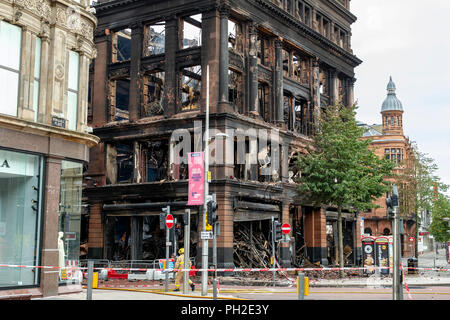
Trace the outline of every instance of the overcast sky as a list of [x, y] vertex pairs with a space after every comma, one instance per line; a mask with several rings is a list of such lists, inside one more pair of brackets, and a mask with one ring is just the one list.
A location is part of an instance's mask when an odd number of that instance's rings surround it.
[[370, 124], [381, 124], [381, 106], [387, 94], [386, 87], [391, 75], [397, 87], [397, 97], [401, 100], [405, 112], [403, 118], [405, 135], [418, 144], [419, 150], [434, 159], [439, 168], [437, 174], [445, 184], [450, 184], [450, 24], [448, 16], [450, 9], [450, 0], [351, 0], [351, 10], [358, 18], [352, 29], [352, 47], [355, 53], [363, 62], [356, 70], [355, 98], [358, 102], [358, 120]]

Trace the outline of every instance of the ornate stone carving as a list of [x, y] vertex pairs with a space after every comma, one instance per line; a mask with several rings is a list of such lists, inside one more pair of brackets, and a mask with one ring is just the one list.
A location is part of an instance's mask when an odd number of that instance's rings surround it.
[[55, 68], [55, 78], [59, 81], [63, 81], [65, 72], [64, 67], [62, 64], [57, 64]]

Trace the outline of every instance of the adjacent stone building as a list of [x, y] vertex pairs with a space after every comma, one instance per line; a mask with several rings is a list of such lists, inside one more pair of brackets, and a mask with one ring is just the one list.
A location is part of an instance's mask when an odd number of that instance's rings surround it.
[[[364, 125], [368, 130], [364, 136], [372, 140], [371, 147], [380, 158], [385, 158], [398, 164], [394, 170], [400, 177], [404, 177], [412, 172], [414, 155], [410, 142], [403, 132], [403, 120], [404, 110], [401, 102], [396, 95], [396, 86], [391, 77], [387, 87], [388, 94], [381, 107], [382, 125], [374, 125], [370, 126]], [[410, 237], [415, 238], [416, 232], [415, 215], [412, 196], [408, 192], [408, 179], [389, 179], [396, 184], [399, 190], [400, 198], [400, 211], [403, 222], [403, 227], [404, 233], [401, 237], [402, 249], [403, 256], [414, 256], [415, 241], [410, 241]], [[387, 236], [392, 235], [392, 228], [391, 221], [387, 218], [386, 196], [377, 199], [376, 203], [380, 208], [374, 209], [361, 215], [364, 219], [364, 234], [374, 236]]]
[[[328, 265], [331, 252], [327, 247], [327, 235], [335, 234], [337, 213], [330, 208], [315, 208], [297, 194], [293, 180], [297, 174], [294, 164], [296, 155], [306, 152], [305, 148], [311, 141], [314, 121], [322, 108], [340, 101], [348, 105], [353, 104], [354, 68], [361, 63], [351, 50], [351, 26], [357, 19], [350, 11], [348, 0], [209, 0], [133, 1], [115, 0], [98, 2], [95, 6], [98, 23], [94, 36], [98, 54], [91, 70], [91, 88], [89, 122], [101, 142], [92, 149], [84, 196], [89, 212], [88, 257], [97, 259], [150, 260], [164, 257], [165, 234], [159, 227], [159, 209], [154, 204], [172, 203], [172, 211], [180, 222], [188, 196], [187, 163], [178, 164], [177, 159], [187, 159], [186, 149], [182, 154], [177, 147], [181, 139], [172, 135], [176, 129], [185, 129], [183, 139], [191, 139], [191, 151], [202, 151], [207, 97], [207, 68], [209, 68], [209, 86], [210, 124], [214, 156], [225, 155], [227, 162], [213, 161], [210, 166], [211, 175], [210, 194], [216, 194], [221, 229], [218, 241], [218, 267], [239, 266], [237, 241], [244, 231], [270, 241], [271, 217], [292, 224], [291, 242], [282, 244], [279, 256], [281, 265], [296, 264], [296, 255], [304, 252], [310, 261]], [[345, 243], [354, 250], [347, 263], [357, 263], [360, 255], [359, 225], [355, 214], [345, 213]], [[199, 236], [202, 224], [202, 208], [192, 207], [192, 256], [199, 258], [201, 250]], [[276, 132], [278, 138], [266, 144], [260, 142], [258, 131]], [[120, 239], [127, 242], [129, 250], [124, 251]], [[270, 176], [262, 173], [267, 167], [272, 169]]]
[[80, 290], [78, 275], [65, 268], [78, 263], [82, 213], [81, 201], [83, 168], [89, 159], [89, 148], [97, 144], [99, 139], [89, 133], [87, 122], [88, 85], [89, 65], [96, 52], [93, 41], [93, 31], [96, 25], [96, 19], [88, 10], [88, 1], [0, 0], [0, 7], [0, 170], [0, 264], [12, 265], [62, 267], [55, 269], [0, 267], [0, 297], [21, 294], [37, 296], [56, 295], [60, 292], [76, 289]]

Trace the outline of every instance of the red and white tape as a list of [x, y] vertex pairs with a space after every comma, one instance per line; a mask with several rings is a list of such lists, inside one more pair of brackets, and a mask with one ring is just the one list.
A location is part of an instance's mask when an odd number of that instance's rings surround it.
[[[329, 268], [323, 267], [325, 268], [220, 268], [216, 269], [212, 268], [202, 269], [203, 268], [180, 269], [163, 269], [141, 268], [117, 268], [95, 267], [94, 270], [105, 270], [128, 271], [143, 271], [152, 270], [164, 272], [180, 272], [188, 271], [201, 272], [205, 271], [210, 272], [292, 272], [315, 271], [322, 271], [359, 270], [392, 269], [392, 267], [347, 267], [341, 268], [337, 267]], [[65, 269], [68, 267], [50, 266], [38, 266], [16, 265], [0, 264], [0, 267], [17, 268], [25, 268], [48, 269]], [[431, 271], [435, 271], [448, 272], [450, 269], [438, 268], [416, 268], [408, 267], [408, 270]], [[69, 267], [73, 269], [87, 270], [87, 267], [76, 267]]]

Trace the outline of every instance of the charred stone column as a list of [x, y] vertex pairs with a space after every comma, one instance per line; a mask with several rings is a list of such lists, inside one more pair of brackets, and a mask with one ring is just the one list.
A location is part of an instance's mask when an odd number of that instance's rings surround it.
[[249, 66], [248, 70], [249, 88], [249, 113], [256, 115], [259, 115], [261, 112], [258, 107], [258, 75], [257, 52], [257, 25], [253, 23], [249, 23]]
[[318, 120], [320, 115], [321, 105], [321, 100], [320, 79], [320, 72], [319, 59], [317, 58], [313, 60], [313, 67], [312, 69], [314, 82], [313, 80], [313, 106], [314, 110], [313, 112], [314, 122], [316, 123]]
[[[283, 267], [290, 267], [291, 263], [290, 254], [289, 249], [290, 243], [286, 243], [282, 242], [280, 244], [280, 260], [281, 258], [280, 265]], [[289, 208], [290, 206], [288, 202], [283, 202], [281, 208], [281, 220], [283, 224], [286, 223], [290, 223]]]
[[131, 260], [142, 260], [142, 245], [143, 221], [143, 217], [136, 217], [136, 216], [131, 218]]
[[338, 103], [339, 102], [338, 83], [337, 70], [335, 69], [330, 69], [330, 104], [334, 105]]
[[346, 87], [347, 93], [347, 100], [346, 102], [348, 106], [352, 106], [354, 103], [354, 85], [356, 81], [356, 78], [351, 78], [347, 80], [347, 89]]
[[202, 12], [202, 45], [201, 52], [202, 74], [201, 101], [202, 112], [205, 112], [206, 108], [206, 91], [207, 87], [206, 85], [207, 79], [206, 75], [207, 66], [209, 66], [210, 78], [209, 89], [210, 111], [211, 114], [217, 112], [217, 104], [219, 100], [219, 86], [218, 77], [220, 73], [220, 49], [219, 51], [220, 43], [220, 19], [218, 9], [215, 7], [210, 10]]
[[274, 78], [275, 110], [275, 122], [280, 125], [284, 122], [283, 115], [283, 72], [282, 49], [282, 41], [279, 39], [275, 39], [275, 65]]
[[141, 96], [141, 87], [142, 89], [141, 81], [140, 72], [142, 52], [143, 36], [143, 28], [142, 24], [138, 23], [132, 26], [131, 39], [131, 53], [130, 74], [129, 109], [129, 118], [130, 122], [135, 122], [140, 118]]
[[229, 62], [228, 39], [228, 20], [230, 9], [229, 5], [222, 5], [219, 7], [220, 21], [220, 58], [219, 63], [220, 67], [219, 74], [219, 104], [228, 104], [228, 91], [229, 81], [228, 76]]
[[[108, 71], [108, 64], [110, 60], [111, 39], [108, 30], [96, 31], [94, 40], [97, 50], [97, 56], [94, 62], [93, 87], [91, 88], [92, 92], [92, 106], [93, 104], [92, 113], [93, 111], [92, 120], [92, 127], [98, 127], [106, 123], [109, 119], [108, 96], [108, 79], [107, 75]], [[50, 118], [51, 112], [47, 114]], [[51, 118], [48, 122], [51, 123]]]
[[173, 115], [177, 112], [176, 106], [177, 96], [177, 83], [176, 58], [176, 51], [178, 50], [179, 38], [178, 25], [179, 25], [177, 16], [172, 16], [166, 19], [166, 23], [165, 54], [165, 82], [163, 102], [164, 114], [167, 118]]

